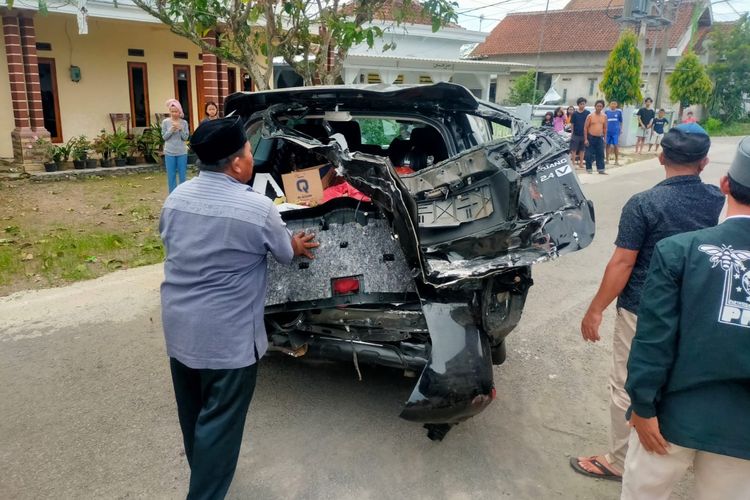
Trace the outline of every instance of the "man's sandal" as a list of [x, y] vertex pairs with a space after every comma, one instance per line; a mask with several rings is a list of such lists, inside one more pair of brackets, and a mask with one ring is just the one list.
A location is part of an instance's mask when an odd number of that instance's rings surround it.
[[588, 458], [588, 461], [596, 467], [602, 473], [597, 473], [591, 472], [582, 467], [578, 457], [570, 457], [570, 466], [577, 472], [583, 475], [590, 477], [601, 479], [622, 482], [622, 476], [616, 473], [611, 469], [605, 466], [596, 459], [596, 455]]

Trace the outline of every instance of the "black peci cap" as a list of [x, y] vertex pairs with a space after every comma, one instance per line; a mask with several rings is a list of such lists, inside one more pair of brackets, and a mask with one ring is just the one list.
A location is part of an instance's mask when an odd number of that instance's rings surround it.
[[207, 121], [201, 124], [195, 131], [190, 140], [191, 149], [195, 152], [201, 162], [208, 165], [213, 165], [242, 149], [247, 141], [242, 121], [239, 117], [232, 117]]
[[743, 186], [750, 188], [750, 136], [749, 136], [742, 139], [739, 144], [737, 152], [728, 172], [729, 176], [735, 181]]
[[695, 123], [690, 123], [679, 125], [670, 129], [664, 136], [661, 143], [665, 156], [674, 162], [679, 163], [691, 163], [702, 159], [707, 156], [711, 143], [709, 136], [704, 129]]

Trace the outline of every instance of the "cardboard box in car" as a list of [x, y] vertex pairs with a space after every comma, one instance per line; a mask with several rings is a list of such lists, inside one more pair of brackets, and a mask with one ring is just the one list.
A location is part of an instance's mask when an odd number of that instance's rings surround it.
[[282, 181], [287, 202], [295, 204], [314, 205], [321, 203], [323, 199], [323, 192], [330, 184], [335, 174], [334, 169], [329, 163], [312, 167], [298, 170], [282, 175]]

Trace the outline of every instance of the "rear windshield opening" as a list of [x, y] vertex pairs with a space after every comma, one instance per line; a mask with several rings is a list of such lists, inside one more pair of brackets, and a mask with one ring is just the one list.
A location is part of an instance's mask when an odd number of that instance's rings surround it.
[[[397, 174], [403, 176], [414, 174], [448, 158], [448, 150], [444, 139], [438, 129], [426, 123], [409, 120], [378, 117], [355, 117], [349, 121], [325, 121], [321, 118], [306, 117], [299, 119], [290, 119], [284, 124], [305, 137], [315, 139], [325, 144], [333, 140], [346, 143], [349, 150], [389, 158]], [[318, 201], [304, 206], [311, 206], [329, 201], [333, 197], [354, 197], [363, 201], [370, 201], [336, 174], [327, 157], [284, 138], [261, 139], [261, 123], [256, 123], [247, 131], [253, 150], [256, 175], [263, 174], [266, 195], [274, 199], [283, 197], [293, 205], [299, 196], [289, 193], [289, 174], [320, 167], [321, 186], [324, 196], [314, 189]], [[255, 190], [264, 191], [261, 187], [254, 184]], [[318, 184], [315, 180], [309, 184]]]

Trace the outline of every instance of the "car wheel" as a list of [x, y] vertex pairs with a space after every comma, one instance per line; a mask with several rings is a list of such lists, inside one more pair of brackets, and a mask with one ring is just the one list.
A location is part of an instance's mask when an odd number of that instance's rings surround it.
[[505, 340], [498, 344], [498, 345], [490, 347], [492, 360], [493, 365], [501, 365], [506, 359], [507, 354], [506, 349]]

